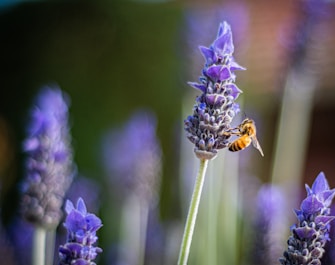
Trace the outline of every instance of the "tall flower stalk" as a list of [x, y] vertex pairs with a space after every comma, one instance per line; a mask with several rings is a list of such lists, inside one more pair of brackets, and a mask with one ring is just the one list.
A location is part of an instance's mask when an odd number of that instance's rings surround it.
[[237, 64], [232, 56], [234, 49], [231, 27], [228, 23], [224, 22], [220, 24], [217, 36], [213, 43], [208, 47], [200, 46], [199, 48], [205, 59], [205, 65], [199, 79], [200, 83], [192, 82], [187, 83], [203, 93], [197, 97], [193, 110], [193, 115], [187, 117], [185, 121], [185, 129], [187, 138], [195, 145], [194, 151], [196, 155], [200, 160], [200, 165], [193, 193], [187, 218], [183, 237], [180, 250], [178, 264], [187, 264], [194, 229], [204, 181], [207, 167], [208, 161], [216, 157], [218, 150], [227, 147], [230, 134], [228, 133], [231, 128], [230, 124], [235, 115], [239, 111], [239, 107], [235, 100], [242, 91], [235, 85], [235, 70], [244, 70], [244, 68]]
[[24, 143], [24, 150], [27, 156], [26, 165], [26, 178], [23, 185], [22, 208], [24, 217], [35, 226], [33, 264], [38, 265], [45, 264], [46, 241], [47, 231], [54, 231], [58, 225], [62, 216], [62, 212], [63, 198], [72, 181], [73, 172], [72, 151], [70, 144], [71, 140], [68, 123], [68, 99], [64, 93], [58, 88], [53, 88], [47, 87], [42, 89], [37, 98], [31, 113], [31, 119], [28, 130], [28, 135]]
[[[116, 193], [122, 193], [122, 202], [121, 227], [120, 229], [122, 241], [120, 245], [119, 262], [133, 265], [135, 264], [140, 265], [145, 264], [145, 250], [146, 237], [149, 213], [157, 204], [160, 183], [161, 167], [161, 158], [162, 154], [160, 144], [156, 132], [156, 126], [157, 122], [154, 113], [147, 110], [139, 110], [133, 114], [126, 124], [122, 128], [113, 130], [107, 137], [104, 143], [104, 157], [105, 165], [114, 187], [118, 187]], [[132, 150], [128, 153], [124, 150]], [[125, 200], [123, 194], [127, 194]]]
[[330, 189], [324, 173], [322, 172], [317, 176], [311, 188], [306, 184], [307, 197], [302, 202], [299, 210], [294, 211], [299, 222], [291, 227], [291, 231], [292, 233], [288, 240], [288, 249], [284, 252], [283, 256], [280, 260], [281, 264], [286, 265], [293, 265], [297, 264], [306, 265], [321, 265], [321, 259], [325, 251], [324, 248], [326, 242], [330, 240], [329, 235], [330, 227], [330, 223], [335, 217], [330, 215], [330, 206], [335, 195], [335, 189]]

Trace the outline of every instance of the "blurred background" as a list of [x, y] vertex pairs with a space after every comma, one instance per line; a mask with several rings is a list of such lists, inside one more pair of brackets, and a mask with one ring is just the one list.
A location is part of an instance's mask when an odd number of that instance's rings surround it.
[[[254, 212], [256, 194], [262, 184], [271, 183], [282, 189], [284, 198], [291, 198], [283, 211], [287, 224], [295, 221], [292, 209], [298, 208], [304, 193], [304, 183], [311, 184], [321, 170], [325, 173], [331, 187], [335, 187], [335, 144], [332, 133], [335, 129], [335, 3], [331, 1], [310, 1], [288, 0], [275, 2], [262, 0], [216, 1], [166, 1], [162, 0], [106, 1], [19, 1], [1, 0], [0, 5], [0, 205], [3, 231], [7, 231], [19, 216], [20, 183], [24, 177], [22, 146], [26, 131], [27, 121], [33, 98], [44, 85], [57, 85], [71, 97], [70, 113], [75, 161], [79, 173], [98, 188], [96, 195], [87, 195], [93, 200], [90, 211], [101, 217], [104, 227], [98, 232], [99, 246], [104, 249], [97, 264], [175, 264], [198, 164], [193, 152], [193, 146], [184, 137], [183, 120], [192, 113], [192, 106], [199, 91], [187, 86], [186, 81], [197, 81], [204, 63], [203, 59], [198, 49], [199, 45], [209, 46], [216, 36], [219, 23], [225, 20], [232, 25], [236, 61], [248, 69], [237, 73], [236, 83], [243, 92], [238, 99], [242, 110], [236, 119], [235, 125], [246, 116], [255, 120], [258, 131], [257, 135], [265, 155], [263, 159], [253, 147], [237, 153], [222, 150], [209, 169], [191, 251], [190, 264], [250, 264], [251, 239], [248, 213]], [[120, 261], [120, 243], [122, 239], [122, 210], [119, 204], [130, 195], [126, 192], [114, 196], [116, 185], [104, 161], [105, 138], [109, 131], [123, 128], [135, 112], [146, 109], [155, 117], [157, 138], [161, 148], [158, 194], [152, 214], [148, 214], [143, 261], [136, 263]], [[5, 253], [18, 252], [19, 246], [9, 232], [2, 249], [11, 249]], [[283, 230], [284, 240], [280, 241], [284, 251], [289, 225]], [[223, 232], [233, 227], [235, 233], [229, 237]], [[10, 264], [22, 264], [18, 257], [13, 257]], [[130, 148], [119, 153], [125, 156], [133, 152]], [[65, 233], [61, 224], [59, 234]], [[225, 229], [219, 225], [226, 222]]]

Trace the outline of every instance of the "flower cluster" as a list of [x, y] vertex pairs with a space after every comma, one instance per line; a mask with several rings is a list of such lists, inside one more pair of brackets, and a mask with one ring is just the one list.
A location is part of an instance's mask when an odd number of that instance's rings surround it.
[[62, 216], [61, 208], [63, 204], [63, 200], [65, 193], [72, 182], [74, 170], [72, 159], [72, 150], [70, 146], [71, 138], [69, 131], [68, 120], [68, 101], [66, 95], [58, 88], [45, 87], [38, 95], [34, 108], [31, 113], [31, 121], [27, 138], [24, 143], [24, 150], [27, 155], [26, 166], [27, 177], [23, 186], [23, 196], [22, 201], [23, 213], [27, 220], [35, 224], [48, 228], [55, 228], [59, 223]]
[[335, 216], [330, 216], [330, 207], [332, 200], [335, 195], [335, 189], [329, 189], [329, 185], [322, 171], [317, 177], [311, 188], [306, 184], [307, 197], [301, 202], [300, 210], [296, 210], [295, 212], [299, 222], [291, 228], [292, 234], [288, 240], [288, 248], [280, 259], [281, 264], [285, 265], [302, 264], [311, 264], [315, 265], [322, 264], [320, 260], [324, 253], [324, 247], [326, 242], [330, 240], [329, 235], [330, 223], [335, 217]]
[[209, 48], [201, 46], [199, 48], [206, 61], [202, 73], [199, 79], [200, 83], [189, 82], [188, 84], [200, 90], [203, 93], [197, 97], [193, 114], [184, 121], [188, 139], [195, 144], [195, 152], [198, 158], [203, 159], [211, 159], [215, 157], [217, 153], [217, 149], [221, 149], [227, 147], [228, 143], [230, 124], [235, 114], [239, 112], [239, 106], [234, 102], [242, 91], [234, 84], [235, 80], [234, 70], [242, 70], [246, 69], [236, 63], [232, 55], [234, 50], [231, 27], [228, 23], [224, 22], [220, 24], [217, 37]]
[[97, 230], [102, 227], [101, 219], [93, 214], [87, 212], [86, 206], [82, 198], [79, 198], [77, 202], [76, 209], [71, 201], [67, 200], [66, 204], [65, 209], [68, 215], [64, 224], [67, 230], [67, 244], [59, 246], [60, 265], [96, 265], [93, 261], [97, 256], [97, 254], [102, 252], [101, 248], [93, 246], [96, 242], [98, 238], [96, 235]]

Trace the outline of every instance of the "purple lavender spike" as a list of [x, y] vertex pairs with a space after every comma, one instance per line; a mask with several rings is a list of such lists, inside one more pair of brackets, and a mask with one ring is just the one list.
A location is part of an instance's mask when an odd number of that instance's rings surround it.
[[73, 179], [74, 169], [72, 150], [70, 145], [71, 139], [68, 122], [68, 110], [69, 100], [68, 96], [57, 87], [45, 87], [39, 93], [31, 113], [31, 119], [28, 130], [28, 135], [24, 143], [24, 150], [27, 156], [26, 165], [26, 179], [23, 185], [23, 194], [22, 203], [23, 213], [27, 220], [38, 225], [49, 228], [55, 228], [59, 223], [62, 216], [61, 208], [63, 203], [63, 198]]
[[[220, 24], [217, 37], [209, 47], [200, 46], [199, 48], [206, 62], [202, 72], [202, 76], [200, 77], [201, 83], [188, 82], [190, 85], [200, 90], [203, 93], [197, 97], [194, 107], [193, 117], [196, 122], [191, 122], [189, 117], [185, 122], [185, 130], [190, 141], [195, 144], [195, 152], [198, 158], [203, 159], [211, 159], [215, 157], [217, 153], [217, 149], [227, 147], [229, 136], [222, 131], [230, 128], [230, 124], [235, 114], [239, 112], [239, 106], [233, 102], [242, 91], [234, 84], [235, 78], [234, 71], [246, 69], [236, 63], [232, 55], [234, 48], [231, 27], [226, 21]], [[202, 124], [206, 124], [210, 121], [218, 121], [217, 125], [210, 128], [201, 128]], [[230, 101], [230, 104], [226, 103]]]
[[329, 241], [330, 222], [335, 218], [335, 216], [330, 216], [330, 208], [331, 201], [335, 194], [335, 189], [330, 189], [324, 173], [322, 171], [317, 177], [311, 188], [306, 184], [307, 196], [302, 202], [299, 210], [295, 211], [299, 222], [291, 227], [292, 234], [288, 241], [288, 248], [280, 259], [281, 264], [286, 265], [303, 264], [301, 265], [314, 264], [321, 264], [321, 259], [325, 251], [324, 248], [327, 241]]
[[[114, 130], [108, 134], [103, 144], [104, 152], [104, 162], [109, 175], [113, 176], [111, 180], [115, 186], [118, 186], [122, 191], [134, 193], [142, 199], [151, 204], [156, 201], [160, 182], [161, 162], [161, 148], [156, 133], [156, 118], [152, 112], [145, 110], [140, 110], [132, 115], [128, 122], [122, 128]], [[191, 119], [186, 123], [194, 123]], [[132, 150], [128, 153], [126, 150]]]

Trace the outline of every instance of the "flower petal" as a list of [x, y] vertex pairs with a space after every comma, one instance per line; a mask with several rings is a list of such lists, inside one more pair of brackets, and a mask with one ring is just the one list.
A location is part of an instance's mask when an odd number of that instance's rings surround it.
[[245, 69], [247, 68], [243, 67], [233, 60], [232, 60], [230, 64], [230, 69], [231, 71], [240, 70], [247, 70]]
[[73, 204], [70, 200], [69, 200], [66, 201], [65, 210], [68, 215], [72, 210], [76, 209], [75, 208]]
[[233, 53], [234, 49], [233, 41], [232, 36], [232, 32], [230, 26], [225, 22], [223, 23], [221, 23], [220, 26], [218, 33], [217, 39], [213, 42], [212, 46], [215, 52], [217, 52], [221, 55], [228, 55]]
[[87, 213], [86, 205], [85, 204], [82, 198], [80, 197], [77, 202], [77, 209], [82, 215], [86, 215]]
[[314, 194], [316, 194], [322, 192], [326, 190], [329, 190], [329, 186], [325, 176], [323, 172], [320, 172], [316, 179], [315, 180], [312, 186], [312, 190]]
[[195, 82], [187, 82], [187, 84], [197, 89], [198, 89], [204, 93], [206, 93], [206, 86], [204, 84], [200, 84]]
[[225, 97], [223, 95], [219, 94], [206, 94], [206, 101], [208, 104], [213, 106], [218, 105], [222, 105], [225, 101]]
[[315, 221], [316, 224], [323, 223], [325, 225], [326, 225], [330, 222], [335, 219], [335, 216], [326, 216], [320, 215], [322, 216], [316, 216]]
[[318, 194], [317, 193], [317, 198], [321, 201], [323, 202], [324, 206], [324, 207], [328, 207], [330, 206], [335, 195], [335, 189], [331, 189], [333, 190], [327, 190]]
[[293, 229], [293, 231], [299, 238], [300, 239], [311, 239], [316, 232], [316, 230], [315, 229], [308, 226], [303, 226], [305, 227], [300, 227]]
[[229, 70], [226, 66], [220, 65], [214, 65], [208, 68], [207, 68], [206, 72], [207, 76], [208, 76], [215, 81], [223, 81], [229, 79], [231, 76], [231, 74]]
[[305, 199], [303, 201], [301, 204], [301, 208], [304, 213], [309, 214], [314, 214], [321, 210], [324, 206], [322, 202], [319, 201], [315, 195], [311, 195], [313, 196], [309, 196]]
[[241, 92], [242, 94], [242, 90], [239, 89], [236, 84], [232, 83], [230, 83], [225, 86], [230, 89], [231, 89], [231, 91], [230, 95], [233, 96], [234, 99], [236, 99]]
[[214, 59], [215, 55], [213, 49], [205, 47], [206, 46], [199, 46], [199, 48], [206, 61], [206, 64], [212, 64], [214, 63]]

